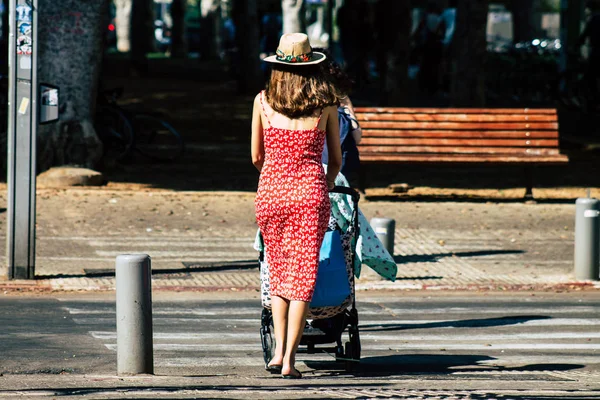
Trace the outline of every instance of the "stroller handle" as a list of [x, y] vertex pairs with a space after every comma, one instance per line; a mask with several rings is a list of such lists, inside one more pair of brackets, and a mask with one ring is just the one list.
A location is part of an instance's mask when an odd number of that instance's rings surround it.
[[358, 202], [360, 198], [360, 194], [355, 190], [349, 187], [341, 186], [336, 186], [330, 190], [329, 193], [336, 193], [345, 194], [351, 196], [355, 204], [358, 203]]

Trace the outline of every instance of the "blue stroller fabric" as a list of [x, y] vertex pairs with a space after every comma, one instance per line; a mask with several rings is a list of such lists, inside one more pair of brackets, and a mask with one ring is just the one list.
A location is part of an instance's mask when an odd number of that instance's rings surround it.
[[351, 288], [347, 276], [347, 267], [340, 232], [336, 230], [326, 232], [323, 241], [320, 252], [320, 260], [318, 269], [314, 294], [309, 307], [321, 307], [336, 306], [342, 304], [347, 297], [351, 295]]

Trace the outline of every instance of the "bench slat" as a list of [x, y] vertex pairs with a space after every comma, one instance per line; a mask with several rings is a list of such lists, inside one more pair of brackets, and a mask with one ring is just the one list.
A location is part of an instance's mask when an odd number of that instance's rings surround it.
[[511, 147], [557, 147], [559, 143], [556, 139], [544, 140], [535, 140], [523, 139], [519, 140], [503, 139], [446, 139], [436, 138], [432, 139], [424, 138], [368, 138], [362, 138], [359, 148], [362, 146], [373, 145], [417, 145], [442, 146], [464, 146], [479, 147], [488, 146]]
[[385, 163], [389, 162], [400, 163], [491, 163], [489, 164], [500, 163], [529, 164], [547, 164], [549, 163], [558, 164], [568, 163], [568, 157], [564, 155], [544, 156], [495, 156], [491, 155], [485, 156], [478, 155], [474, 156], [469, 155], [447, 154], [365, 154], [361, 156], [361, 161], [373, 163]]
[[510, 147], [460, 147], [456, 146], [451, 148], [447, 147], [427, 146], [383, 146], [373, 145], [371, 146], [359, 146], [359, 152], [362, 158], [363, 154], [372, 153], [424, 153], [434, 154], [439, 153], [476, 154], [519, 154], [532, 156], [541, 155], [551, 155], [560, 154], [557, 148], [541, 148], [529, 149]]
[[404, 129], [449, 129], [498, 130], [539, 130], [543, 129], [550, 130], [558, 130], [558, 124], [549, 122], [508, 123], [510, 122], [500, 123], [482, 123], [460, 122], [372, 122], [359, 120], [360, 128], [367, 129], [377, 128]]
[[526, 108], [522, 109], [514, 108], [442, 108], [414, 108], [392, 107], [356, 107], [355, 110], [356, 113], [410, 113], [417, 114], [421, 113], [432, 114], [504, 114], [541, 114], [556, 115], [557, 113], [556, 109], [544, 109]]
[[559, 137], [558, 131], [545, 130], [541, 131], [497, 131], [457, 130], [407, 130], [375, 129], [364, 129], [362, 132], [362, 138], [392, 137], [403, 138], [488, 138], [492, 139], [497, 138], [502, 138], [513, 139], [517, 138], [530, 139], [555, 139]]
[[361, 113], [357, 113], [357, 119], [365, 121], [417, 121], [426, 122], [430, 121], [445, 122], [526, 122], [557, 122], [557, 116], [544, 114], [538, 115], [516, 114], [442, 114], [427, 114], [423, 113], [415, 114], [405, 114]]

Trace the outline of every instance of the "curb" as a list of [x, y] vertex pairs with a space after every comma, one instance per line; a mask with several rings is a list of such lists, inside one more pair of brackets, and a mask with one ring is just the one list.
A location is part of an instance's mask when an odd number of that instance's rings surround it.
[[[372, 282], [357, 283], [356, 292], [367, 291], [464, 291], [478, 291], [499, 292], [522, 291], [587, 291], [600, 289], [600, 282], [581, 282], [526, 284], [509, 284], [511, 285], [489, 283], [477, 284], [442, 285], [401, 284], [397, 285]], [[50, 283], [16, 281], [0, 283], [0, 291], [4, 294], [31, 293], [95, 293], [115, 292], [115, 285], [98, 285], [91, 282], [87, 285], [74, 285], [70, 286], [54, 285]], [[221, 292], [260, 292], [260, 287], [256, 285], [231, 285], [211, 286], [189, 285], [167, 285], [157, 282], [152, 284], [152, 291], [161, 292], [196, 292], [200, 293]]]

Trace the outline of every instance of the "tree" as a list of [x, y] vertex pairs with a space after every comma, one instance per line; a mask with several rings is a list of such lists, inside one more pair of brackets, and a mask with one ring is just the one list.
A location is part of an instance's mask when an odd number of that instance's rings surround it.
[[154, 26], [153, 0], [114, 0], [116, 9], [116, 19], [117, 47], [118, 51], [130, 53], [133, 66], [138, 73], [143, 73], [147, 70], [146, 54], [154, 48], [153, 38], [154, 34], [153, 24]]
[[304, 0], [282, 0], [283, 29], [283, 33], [305, 32], [305, 23], [302, 12], [304, 8]]
[[131, 58], [133, 67], [137, 73], [146, 74], [148, 66], [146, 57], [147, 53], [154, 49], [154, 0], [133, 0], [131, 15]]
[[541, 6], [540, 0], [512, 0], [511, 3], [510, 8], [513, 18], [513, 41], [516, 43], [524, 41], [530, 41], [540, 34], [541, 28], [541, 16], [538, 11]]
[[187, 53], [187, 44], [185, 32], [186, 32], [185, 19], [187, 4], [186, 0], [173, 0], [171, 7], [172, 26], [171, 33], [171, 57], [176, 58], [186, 57]]
[[121, 52], [129, 52], [131, 49], [131, 42], [130, 38], [131, 28], [131, 15], [133, 0], [114, 0], [116, 11], [115, 23], [116, 27], [117, 43], [117, 50]]
[[202, 45], [202, 58], [207, 60], [216, 59], [219, 57], [219, 53], [221, 49], [221, 1], [217, 0], [202, 0], [201, 7], [201, 19]]
[[456, 32], [453, 39], [455, 52], [452, 80], [451, 100], [454, 106], [466, 106], [481, 107], [485, 105], [485, 63], [487, 51], [486, 31], [488, 8], [488, 0], [457, 0]]
[[39, 6], [38, 49], [38, 81], [57, 85], [60, 89], [60, 122], [40, 126], [38, 132], [38, 172], [57, 165], [74, 164], [93, 168], [102, 156], [102, 145], [93, 129], [93, 119], [99, 74], [103, 52], [103, 38], [106, 28], [105, 23], [109, 0], [41, 0]]
[[260, 49], [259, 42], [259, 32], [258, 7], [257, 0], [235, 0], [232, 15], [236, 27], [236, 41], [240, 50], [239, 58], [238, 89], [240, 93], [251, 94], [258, 92], [263, 84], [263, 80], [260, 67], [260, 62], [259, 53]]
[[406, 90], [408, 75], [408, 67], [410, 47], [411, 19], [411, 8], [409, 3], [405, 1], [389, 0], [380, 0], [376, 9], [376, 45], [377, 63], [380, 76], [380, 105], [385, 106], [391, 104], [400, 105], [405, 102]]

